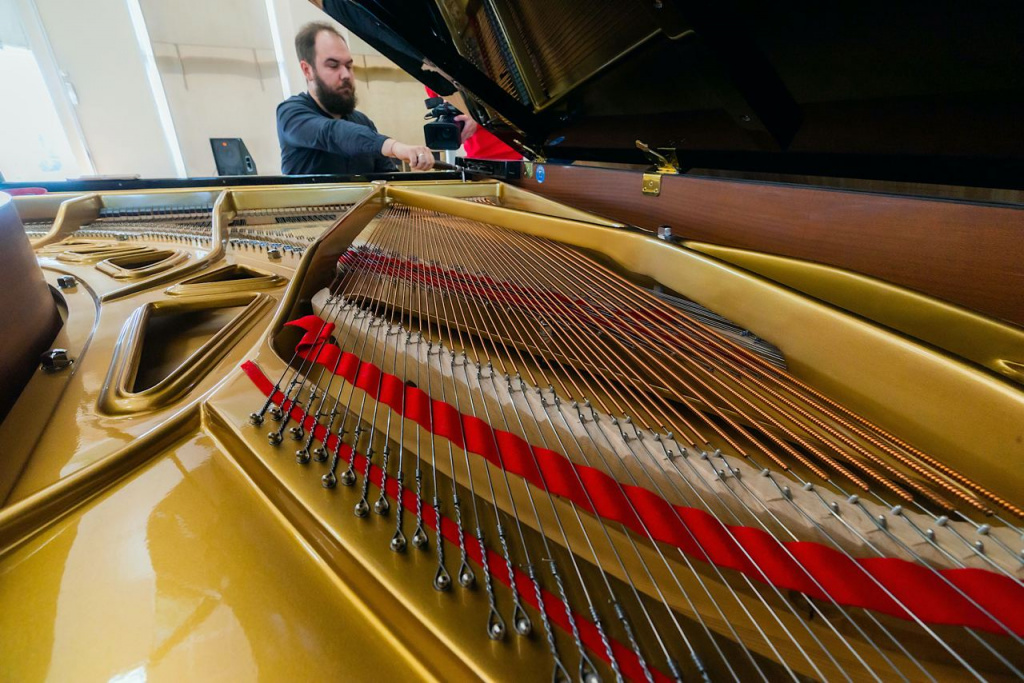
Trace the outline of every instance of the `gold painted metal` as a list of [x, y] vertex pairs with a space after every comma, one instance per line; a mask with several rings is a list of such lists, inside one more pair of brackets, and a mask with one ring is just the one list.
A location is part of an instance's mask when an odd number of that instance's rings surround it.
[[[201, 424], [195, 409], [154, 435], [129, 447], [103, 463], [77, 477], [75, 490], [50, 491], [0, 514], [3, 553], [0, 557], [0, 639], [19, 656], [4, 658], [4, 677], [13, 680], [175, 680], [334, 679], [341, 673], [356, 679], [463, 680], [471, 673], [457, 662], [432, 670], [433, 659], [416, 651], [421, 639], [399, 638], [390, 620], [398, 616], [384, 596], [363, 595], [360, 576], [339, 562], [326, 563], [312, 554], [289, 521], [275, 510]], [[45, 520], [46, 526], [25, 537], [24, 531]]]
[[675, 149], [664, 149], [654, 150], [640, 140], [636, 140], [635, 144], [637, 148], [644, 152], [649, 159], [654, 162], [654, 166], [642, 175], [642, 194], [656, 196], [660, 195], [661, 189], [661, 175], [666, 174], [674, 175], [680, 173]]
[[213, 204], [225, 190], [221, 188], [198, 189], [192, 188], [173, 189], [146, 191], [141, 192], [128, 190], [122, 191], [103, 192], [100, 196], [102, 203], [102, 208], [118, 210], [155, 208], [169, 206], [196, 206]]
[[[298, 315], [303, 302], [309, 302], [315, 293], [328, 283], [336, 271], [338, 259], [362, 230], [386, 204], [385, 185], [374, 184], [373, 190], [353, 205], [343, 220], [321, 235], [311, 246], [296, 268], [290, 285], [285, 292], [271, 324], [271, 329], [276, 330]], [[282, 354], [287, 353], [282, 346], [277, 351]]]
[[281, 276], [252, 266], [235, 264], [220, 267], [208, 272], [184, 280], [166, 290], [167, 294], [177, 296], [215, 294], [241, 292], [263, 289], [274, 289], [286, 283], [287, 279]]
[[[263, 315], [273, 300], [265, 294], [242, 294], [215, 295], [149, 303], [136, 310], [124, 325], [98, 404], [99, 409], [108, 414], [125, 414], [153, 410], [178, 400], [194, 387], [224, 355]], [[145, 339], [147, 322], [155, 315], [212, 310], [229, 307], [245, 307], [232, 320], [188, 356], [181, 364], [155, 385], [140, 391], [134, 390]], [[158, 340], [166, 344], [174, 344], [178, 341], [172, 338]]]
[[[53, 231], [55, 219], [62, 203], [70, 199], [81, 196], [81, 193], [48, 193], [40, 195], [28, 195], [13, 197], [12, 200], [16, 211], [25, 228], [29, 235], [30, 242], [34, 246], [36, 242], [45, 238]], [[43, 227], [42, 234], [38, 234]]]
[[768, 280], [698, 252], [633, 231], [611, 229], [421, 193], [407, 188], [387, 187], [387, 195], [390, 199], [546, 237], [610, 256], [626, 271], [654, 280], [740, 324], [779, 348], [796, 376], [925, 451], [944, 454], [946, 464], [968, 474], [984, 486], [1012, 500], [1024, 486], [1020, 469], [1013, 464], [1024, 459], [1024, 392], [970, 362], [943, 353], [872, 322], [848, 315], [836, 308], [774, 284]]
[[[200, 379], [200, 385], [183, 399], [158, 410], [135, 414], [132, 418], [110, 417], [95, 410], [123, 322], [142, 304], [163, 299], [166, 295], [160, 288], [146, 288], [124, 298], [103, 302], [100, 298], [118, 284], [113, 279], [97, 275], [93, 267], [62, 263], [46, 256], [40, 259], [54, 291], [67, 300], [67, 322], [54, 344], [67, 349], [76, 362], [70, 371], [50, 376], [34, 376], [22, 394], [27, 398], [15, 407], [23, 419], [18, 422], [6, 421], [0, 426], [4, 456], [0, 461], [0, 501], [15, 502], [106, 456], [114, 448], [128, 442], [164, 419], [183, 402], [195, 400], [215, 385], [221, 374], [240, 362], [247, 347], [254, 343], [260, 331], [260, 325], [254, 326], [217, 366]], [[288, 252], [280, 263], [267, 264], [264, 252], [248, 248], [227, 250], [221, 263], [245, 265], [281, 277], [287, 277], [300, 259], [294, 252]], [[181, 248], [198, 258], [210, 249], [154, 236], [141, 244]], [[74, 275], [79, 285], [67, 290], [58, 290], [55, 285], [56, 275]], [[180, 192], [174, 195], [192, 204], [195, 198]], [[170, 200], [151, 201], [152, 206], [167, 207]], [[46, 428], [45, 418], [61, 429]], [[276, 298], [277, 292], [263, 289]]]
[[866, 276], [836, 268], [779, 256], [698, 242], [685, 242], [686, 247], [730, 263], [817, 298], [974, 362], [1015, 381], [1024, 383], [1024, 329], [988, 317], [949, 303]]
[[[448, 680], [504, 680], [535, 677], [546, 652], [543, 637], [496, 643], [485, 636], [483, 627], [487, 601], [481, 589], [453, 595], [436, 592], [425, 579], [432, 575], [437, 560], [431, 554], [410, 551], [399, 554], [391, 551], [386, 542], [393, 530], [394, 518], [372, 515], [365, 520], [357, 520], [350, 512], [358, 497], [358, 488], [338, 487], [327, 491], [320, 484], [318, 470], [296, 466], [293, 458], [281, 458], [280, 451], [267, 445], [264, 430], [252, 428], [246, 420], [254, 393], [248, 379], [237, 375], [209, 404], [209, 431], [233, 453], [237, 453], [239, 465], [288, 518], [305, 540], [331, 565], [343, 565], [347, 584], [360, 595], [368, 610], [389, 623], [389, 639], [411, 643], [422, 665]], [[269, 357], [263, 369], [271, 375], [284, 364]], [[499, 585], [499, 600], [509, 605], [509, 594]], [[572, 648], [571, 640], [561, 638], [560, 647]], [[340, 525], [338, 515], [346, 516]], [[431, 546], [436, 537], [431, 531]], [[346, 523], [350, 520], [367, 524]], [[539, 619], [533, 611], [530, 618]]]
[[[847, 658], [846, 652], [835, 653], [839, 668], [834, 668], [828, 663], [818, 663], [828, 677], [841, 676], [845, 664], [854, 666], [855, 662]], [[407, 193], [404, 188], [387, 187], [384, 191], [392, 201], [398, 201], [407, 205], [412, 203], [416, 200], [415, 193]], [[348, 229], [343, 236], [340, 230], [343, 226], [344, 222], [339, 227], [338, 232], [326, 234], [321, 245], [333, 252], [341, 247], [347, 236]], [[781, 605], [774, 605], [772, 609], [779, 610], [772, 616], [765, 615], [765, 619], [779, 619], [789, 629], [798, 629], [803, 627], [799, 618], [793, 619], [783, 611]], [[660, 567], [656, 556], [648, 554], [647, 558], [649, 566], [659, 582], [663, 584], [671, 583], [672, 579]], [[260, 357], [261, 363], [266, 363], [265, 369], [269, 377], [275, 377], [279, 375], [282, 367], [279, 360], [261, 353]], [[622, 554], [628, 554], [630, 547], [624, 537], [613, 532], [613, 537]], [[640, 589], [646, 592], [653, 593], [653, 584], [646, 579], [634, 577], [635, 581]], [[802, 662], [796, 661], [793, 665], [800, 674], [812, 677], [815, 673]], [[684, 614], [692, 614], [683, 603], [679, 600], [678, 596], [670, 597], [674, 607]], [[612, 575], [622, 576], [606, 551], [602, 553]], [[458, 479], [464, 482], [469, 478], [469, 474], [459, 463], [454, 466], [458, 472]], [[584, 543], [578, 532], [569, 531], [570, 537], [574, 539], [574, 545], [578, 548]], [[788, 659], [793, 655], [797, 661], [799, 659], [791, 649], [787, 649], [787, 645], [783, 642], [780, 646], [785, 650], [784, 656]], [[474, 473], [478, 490], [482, 490], [485, 484], [480, 473]], [[555, 503], [559, 508], [562, 516], [567, 517], [571, 514], [561, 501]], [[545, 527], [550, 528], [554, 525], [553, 518], [548, 517], [546, 513], [541, 513], [545, 520]], [[446, 206], [455, 207], [465, 203], [445, 198]], [[445, 462], [441, 461], [438, 465], [439, 470], [450, 475], [450, 471]], [[716, 622], [711, 626], [716, 630], [723, 630], [727, 627], [725, 622]], [[900, 638], [904, 637], [903, 629], [898, 623], [892, 626]], [[599, 533], [595, 525], [588, 519], [590, 525], [589, 532], [595, 535]], [[244, 418], [244, 413], [236, 413], [235, 423], [242, 422]], [[817, 632], [819, 637], [828, 635], [824, 631], [819, 630], [817, 626], [810, 626]], [[383, 416], [381, 416], [376, 426], [378, 430], [383, 430]], [[896, 659], [900, 661], [901, 665], [908, 665], [908, 661], [902, 659], [900, 655], [896, 653]], [[767, 653], [761, 645], [757, 643], [754, 647], [758, 652]], [[503, 505], [504, 498], [501, 493], [497, 493], [499, 504]], [[752, 599], [748, 607], [756, 611], [757, 606]], [[715, 578], [705, 576], [703, 580], [715, 583]], [[725, 591], [724, 587], [714, 586], [713, 591]], [[410, 433], [414, 433], [415, 426], [407, 425]], [[905, 634], [908, 642], [915, 637], [911, 634]], [[406, 445], [411, 451], [415, 448], [408, 441]], [[563, 235], [566, 226], [562, 226], [558, 234]], [[540, 233], [550, 237], [555, 231]], [[342, 392], [342, 402], [346, 400], [347, 392]], [[258, 448], [256, 440], [250, 440], [254, 448]], [[695, 591], [697, 586], [687, 583], [689, 587]], [[365, 224], [360, 221], [358, 225], [361, 231]], [[332, 242], [334, 237], [338, 237], [340, 241], [336, 243]], [[716, 593], [721, 598], [726, 593]], [[769, 303], [774, 302], [769, 295], [768, 299]], [[583, 558], [583, 561], [589, 563], [589, 558]], [[531, 522], [527, 519], [525, 523], [532, 526]], [[492, 220], [493, 223], [500, 223], [500, 220]], [[438, 447], [443, 447], [443, 443], [438, 442]], [[560, 544], [559, 540], [555, 537], [554, 542]], [[952, 670], [948, 670], [947, 674], [952, 675]], [[468, 206], [474, 207], [479, 205], [472, 204]], [[421, 456], [424, 448], [420, 448]], [[615, 252], [605, 251], [606, 254]], [[776, 286], [771, 289], [778, 290]], [[614, 244], [613, 248], [620, 245]], [[642, 552], [649, 553], [646, 549]], [[449, 630], [452, 626], [446, 626]], [[459, 212], [456, 209], [453, 213]], [[531, 223], [535, 222], [531, 219]]]
[[96, 219], [101, 209], [143, 209], [161, 206], [191, 206], [213, 204], [223, 192], [233, 191], [256, 202], [257, 206], [241, 208], [270, 208], [274, 201], [283, 202], [281, 206], [291, 206], [320, 203], [320, 199], [329, 195], [334, 200], [350, 201], [367, 190], [367, 183], [332, 185], [329, 189], [321, 185], [271, 185], [254, 188], [249, 186], [203, 189], [187, 188], [145, 191], [125, 190], [106, 191], [102, 193], [53, 193], [42, 195], [14, 197], [15, 206], [23, 222], [51, 221], [53, 225], [48, 235], [31, 241], [33, 246], [37, 248], [65, 238], [84, 225]]
[[[174, 189], [147, 192], [117, 191], [76, 195], [67, 193], [60, 193], [49, 196], [19, 198], [18, 208], [24, 220], [53, 216], [53, 226], [48, 234], [32, 242], [37, 249], [59, 241], [96, 219], [102, 209], [143, 209], [172, 204], [185, 205], [212, 204], [223, 190]], [[50, 213], [59, 200], [55, 215]]]
[[[82, 361], [67, 374], [34, 377], [0, 434], [0, 640], [19, 654], [0, 664], [0, 678], [18, 679], [334, 679], [501, 680], [550, 676], [543, 638], [492, 643], [482, 631], [487, 602], [481, 589], [442, 596], [428, 586], [434, 557], [388, 550], [393, 517], [352, 518], [356, 489], [323, 489], [315, 470], [296, 465], [289, 449], [273, 449], [247, 416], [264, 399], [234, 365], [255, 357], [269, 377], [279, 376], [294, 343], [280, 326], [309, 309], [309, 299], [332, 279], [338, 257], [391, 201], [433, 209], [557, 240], [606, 256], [641, 280], [652, 279], [733, 319], [781, 348], [794, 374], [927, 450], [947, 455], [947, 462], [1010, 498], [1020, 495], [1024, 394], [1018, 385], [993, 374], [995, 360], [1019, 364], [1016, 330], [891, 286], [753, 255], [671, 245], [608, 221], [498, 183], [399, 183], [307, 188], [233, 188], [206, 193], [216, 199], [210, 247], [187, 264], [101, 296], [92, 289], [89, 264], [57, 262], [52, 247], [107, 206], [171, 205], [170, 193], [108, 193], [62, 199], [52, 233], [37, 244], [51, 284], [59, 272], [78, 276], [79, 287], [63, 293], [68, 321], [57, 339]], [[227, 242], [234, 213], [251, 209], [352, 202], [351, 210], [298, 256], [267, 264], [265, 253], [233, 249]], [[228, 306], [245, 308], [157, 386], [132, 392], [148, 314]], [[654, 581], [672, 583], [650, 546], [641, 546]], [[794, 615], [779, 610], [776, 617], [790, 629], [802, 628]], [[626, 555], [630, 539], [613, 529], [614, 546]], [[709, 575], [700, 576], [716, 598], [726, 589]], [[563, 653], [573, 651], [572, 640], [560, 631], [556, 637]], [[652, 592], [651, 576], [634, 576], [641, 591]], [[742, 604], [773, 618], [745, 593]], [[729, 624], [714, 616], [709, 627], [723, 633]], [[469, 480], [463, 463], [454, 463], [459, 481]], [[472, 472], [479, 492], [485, 485], [483, 470]], [[499, 586], [498, 601], [507, 607], [511, 594]], [[244, 270], [256, 278], [218, 280]], [[498, 207], [464, 200], [491, 196]], [[674, 596], [673, 605], [688, 619], [690, 610]], [[827, 675], [841, 678], [843, 672], [823, 663]], [[769, 655], [767, 646], [752, 638], [759, 655]], [[814, 675], [797, 657], [797, 674]], [[52, 210], [52, 202], [37, 202], [33, 211]], [[509, 499], [499, 490], [498, 504], [510, 510]], [[417, 429], [407, 422], [410, 445]]]
[[23, 223], [46, 221], [52, 222], [60, 208], [61, 204], [68, 200], [73, 199], [88, 193], [47, 193], [38, 195], [26, 195], [11, 197], [19, 216]]
[[100, 199], [98, 195], [89, 194], [68, 199], [60, 204], [54, 217], [53, 224], [49, 232], [41, 238], [32, 241], [33, 247], [38, 249], [59, 241], [76, 230], [85, 220], [90, 220], [97, 215], [100, 207]]
[[[670, 574], [652, 546], [641, 544], [640, 549], [651, 576], [639, 571], [631, 579], [638, 589], [652, 597], [656, 595], [655, 582], [663, 586], [681, 582], [711, 628], [718, 633], [729, 634], [730, 624], [715, 614], [711, 599], [704, 594], [701, 585], [708, 587], [715, 600], [721, 603], [730, 603], [728, 588], [708, 568], [699, 565], [700, 576], [691, 573], [678, 557], [668, 557], [674, 573]], [[242, 426], [234, 428], [247, 448], [232, 449], [235, 453], [251, 451], [267, 454], [261, 460], [283, 483], [277, 488], [308, 499], [307, 506], [328, 518], [339, 508], [347, 512], [358, 498], [350, 489], [339, 487], [325, 496], [319, 495], [317, 478], [305, 468], [295, 468], [291, 459], [274, 458], [279, 451], [267, 446], [263, 431]], [[416, 562], [417, 571], [387, 572], [389, 550], [381, 543], [374, 547], [374, 535], [362, 529], [365, 539], [356, 552], [368, 562], [378, 555], [384, 558], [384, 569], [373, 563], [367, 568], [389, 591], [401, 596], [404, 603], [421, 603], [424, 576], [429, 577], [435, 567], [429, 562]], [[479, 662], [491, 654], [479, 650], [487, 645], [478, 623], [454, 623], [459, 619], [445, 611], [446, 606], [427, 601], [420, 617], [428, 631], [437, 630], [452, 637], [449, 646], [468, 660]], [[763, 613], [767, 629], [772, 630], [775, 619], [792, 632], [802, 630], [806, 623], [776, 603], [774, 616], [769, 616], [753, 594], [741, 593], [740, 598], [745, 608], [756, 614]], [[244, 425], [251, 403], [222, 400], [219, 394], [210, 404], [225, 425]], [[473, 478], [477, 491], [487, 490], [486, 476], [478, 466], [471, 474], [463, 461], [456, 459], [453, 471], [443, 458], [437, 461], [438, 471], [450, 478], [454, 474], [461, 483]], [[773, 642], [799, 674], [813, 678], [814, 670], [799, 657], [795, 646], [781, 637]], [[285, 368], [282, 360], [260, 348], [260, 365], [267, 376], [276, 377]], [[602, 547], [595, 549], [609, 575], [623, 581], [625, 575], [616, 563], [611, 548]], [[620, 529], [606, 527], [617, 552], [626, 558], [632, 554], [634, 546]], [[488, 680], [507, 680], [516, 678], [509, 671], [523, 663], [513, 659], [489, 669]], [[744, 631], [744, 638], [753, 651], [762, 656], [771, 656], [771, 650], [768, 644]], [[673, 608], [688, 619], [694, 618], [694, 612], [678, 593], [667, 597]], [[407, 420], [405, 447], [409, 453], [416, 453], [417, 424]], [[598, 580], [593, 558], [583, 552], [577, 557], [588, 579]], [[543, 526], [550, 531], [557, 523], [550, 508], [543, 504], [538, 511]], [[594, 518], [587, 516], [582, 521], [590, 538], [602, 537], [601, 527]], [[581, 529], [569, 527], [566, 532], [575, 549], [587, 546]], [[504, 512], [511, 514], [513, 504], [500, 487], [495, 492], [495, 499]], [[554, 505], [561, 519], [572, 519], [572, 513], [568, 503], [556, 497]], [[486, 612], [486, 603], [478, 593], [465, 599], [478, 611]], [[559, 632], [560, 649], [568, 658], [572, 657], [572, 642]], [[842, 670], [827, 663], [817, 662], [829, 677], [842, 677]], [[537, 531], [539, 527], [535, 518], [521, 512], [520, 519], [529, 530]], [[548, 541], [562, 552], [566, 542], [557, 534], [549, 533]], [[527, 652], [538, 661], [544, 661], [544, 653], [534, 641]], [[835, 653], [840, 664], [857, 665], [847, 652]], [[421, 432], [420, 436], [426, 440], [419, 448], [419, 457], [425, 457], [430, 437]], [[384, 433], [387, 417], [380, 413], [374, 427]], [[889, 653], [905, 669], [910, 663], [898, 653]], [[528, 668], [516, 675], [539, 677], [540, 672]], [[895, 620], [890, 626], [898, 633], [910, 630]], [[376, 536], [386, 539], [391, 531], [385, 523]], [[828, 637], [827, 630], [811, 623], [818, 637]], [[340, 393], [344, 405], [352, 391], [347, 385]], [[443, 450], [445, 441], [437, 436], [434, 447]], [[536, 545], [530, 552], [541, 553], [545, 549], [534, 539]], [[333, 504], [334, 496], [343, 498], [343, 503]], [[532, 609], [530, 614], [536, 625], [539, 619]], [[667, 622], [663, 626], [668, 633], [673, 626]], [[329, 498], [330, 506], [320, 501], [322, 497]], [[508, 602], [503, 590], [500, 599]], [[499, 472], [492, 470], [492, 476], [499, 477]], [[357, 401], [363, 392], [356, 391]]]
[[0, 559], [9, 550], [20, 545], [33, 534], [91, 500], [145, 462], [152, 449], [168, 445], [199, 427], [199, 410], [193, 409], [180, 412], [129, 445], [18, 502], [0, 509]]
[[550, 199], [517, 187], [494, 181], [483, 181], [468, 183], [453, 181], [413, 182], [389, 182], [388, 187], [408, 187], [418, 191], [447, 197], [468, 198], [491, 198], [497, 205], [511, 209], [611, 227], [626, 227], [623, 223], [556, 202]]
[[50, 245], [41, 249], [40, 253], [44, 255], [55, 255], [56, 259], [63, 262], [73, 264], [92, 264], [116, 255], [123, 257], [146, 254], [151, 248], [140, 245], [114, 242], [103, 240], [72, 238], [67, 240]]
[[660, 195], [661, 189], [661, 173], [644, 173], [642, 177], [642, 193], [646, 195], [651, 195], [656, 196]]
[[142, 282], [132, 283], [103, 295], [101, 300], [106, 301], [124, 297], [142, 290], [172, 282], [182, 277], [207, 268], [212, 264], [223, 258], [229, 229], [229, 219], [225, 218], [226, 203], [230, 201], [230, 191], [225, 191], [219, 195], [213, 206], [210, 244], [212, 248], [197, 259], [173, 269], [156, 274]]
[[188, 259], [188, 254], [179, 250], [167, 250], [150, 249], [146, 251], [109, 257], [95, 265], [98, 270], [117, 279], [133, 280], [147, 278], [154, 274], [165, 271], [175, 265]]
[[224, 209], [230, 212], [238, 212], [247, 210], [280, 208], [296, 206], [315, 206], [321, 204], [344, 204], [357, 202], [371, 190], [371, 185], [367, 183], [355, 183], [343, 185], [285, 186], [250, 188], [245, 187], [233, 188], [230, 192], [230, 198]]

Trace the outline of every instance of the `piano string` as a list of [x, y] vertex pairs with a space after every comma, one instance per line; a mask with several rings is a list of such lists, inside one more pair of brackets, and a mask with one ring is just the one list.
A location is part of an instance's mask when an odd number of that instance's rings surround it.
[[[1018, 561], [1009, 539], [1022, 530], [1003, 516], [1022, 517], [1021, 509], [652, 294], [590, 256], [554, 241], [414, 207], [390, 205], [340, 258], [335, 279], [313, 302], [318, 314], [293, 322], [305, 335], [276, 383], [263, 379], [268, 399], [250, 418], [259, 425], [267, 414], [280, 423], [267, 438], [279, 447], [287, 433], [298, 442], [297, 463], [323, 462], [322, 486], [360, 486], [355, 516], [388, 515], [396, 499], [392, 551], [433, 551], [438, 563], [430, 585], [442, 592], [483, 583], [490, 609], [482, 624], [494, 641], [508, 638], [506, 616], [521, 638], [536, 630], [525, 604], [537, 609], [557, 680], [601, 678], [595, 656], [618, 678], [740, 677], [751, 671], [765, 681], [780, 670], [789, 676], [933, 678], [928, 657], [982, 679], [990, 670], [1021, 677], [1021, 619], [1001, 608], [1022, 595], [1013, 564], [980, 552], [984, 569], [963, 562], [963, 552], [936, 543], [934, 527], [948, 529], [968, 547], [962, 528], [975, 530]], [[552, 615], [558, 611], [575, 648], [573, 668], [556, 642]], [[449, 562], [444, 541], [427, 531], [451, 518], [458, 557]], [[716, 553], [696, 529], [698, 511], [729, 549]], [[841, 558], [833, 577], [805, 553], [811, 544], [822, 558]], [[917, 586], [886, 579], [882, 566], [898, 566]], [[491, 578], [504, 577], [511, 590], [510, 604], [502, 605]], [[488, 547], [500, 554], [500, 567], [489, 564]], [[977, 668], [976, 652], [985, 652], [987, 668]], [[854, 559], [851, 546], [877, 562]], [[786, 570], [775, 571], [764, 559], [771, 556]], [[898, 529], [886, 522], [895, 517], [907, 522]]]

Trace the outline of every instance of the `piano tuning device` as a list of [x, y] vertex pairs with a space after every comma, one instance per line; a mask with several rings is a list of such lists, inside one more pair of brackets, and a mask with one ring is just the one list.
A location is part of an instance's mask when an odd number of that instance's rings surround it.
[[547, 642], [548, 669], [555, 680], [761, 678], [932, 676], [933, 667], [984, 677], [994, 669], [1020, 676], [1022, 570], [1020, 507], [788, 371], [784, 353], [725, 318], [655, 283], [638, 283], [604, 254], [567, 245], [543, 234], [407, 203], [397, 189], [388, 205], [373, 217], [321, 276], [326, 284], [309, 298], [310, 311], [283, 324], [289, 362], [272, 378], [251, 362], [244, 369], [265, 395], [247, 419], [277, 452], [307, 473], [307, 485], [338, 491], [338, 525], [376, 524], [377, 542], [395, 553], [421, 556], [420, 591], [481, 594], [477, 628], [515, 657], [517, 638]]

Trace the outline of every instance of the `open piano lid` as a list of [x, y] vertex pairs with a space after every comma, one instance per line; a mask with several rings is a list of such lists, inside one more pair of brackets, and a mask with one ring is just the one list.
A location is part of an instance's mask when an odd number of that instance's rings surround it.
[[422, 81], [436, 87], [440, 76], [420, 68], [425, 58], [460, 87], [479, 121], [533, 158], [648, 164], [653, 160], [635, 146], [638, 139], [654, 149], [674, 150], [681, 170], [702, 168], [882, 179], [1006, 188], [1024, 188], [1024, 5], [1018, 0], [994, 0], [981, 3], [883, 1], [788, 2], [757, 0], [383, 0], [326, 0], [324, 10]]

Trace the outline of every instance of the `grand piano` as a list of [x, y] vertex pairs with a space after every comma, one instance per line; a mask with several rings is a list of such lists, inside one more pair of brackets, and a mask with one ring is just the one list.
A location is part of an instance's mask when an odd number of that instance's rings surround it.
[[525, 154], [523, 163], [460, 158], [458, 171], [371, 176], [56, 182], [46, 194], [0, 199], [0, 680], [721, 680], [1010, 680], [1024, 677], [1024, 140], [1023, 13], [1017, 3], [719, 3], [504, 0], [324, 2], [324, 10], [436, 90], [461, 93], [475, 119]]

